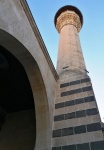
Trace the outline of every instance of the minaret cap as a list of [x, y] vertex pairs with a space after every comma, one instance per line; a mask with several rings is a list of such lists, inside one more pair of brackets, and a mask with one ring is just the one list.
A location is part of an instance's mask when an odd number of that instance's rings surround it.
[[[80, 31], [81, 26], [82, 28], [83, 22], [83, 18], [82, 14], [79, 9], [74, 6], [69, 5], [65, 6], [59, 9], [56, 14], [54, 18], [54, 22], [57, 29], [57, 20], [61, 14], [69, 10], [70, 11], [74, 12], [78, 15], [80, 23], [80, 28], [78, 30]], [[59, 30], [58, 32], [60, 32]]]

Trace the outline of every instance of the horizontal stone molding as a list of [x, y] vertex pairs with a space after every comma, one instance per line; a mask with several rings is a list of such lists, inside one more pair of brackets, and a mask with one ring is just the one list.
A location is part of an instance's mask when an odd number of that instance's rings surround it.
[[79, 84], [87, 82], [90, 82], [90, 78], [86, 78], [84, 79], [78, 80], [66, 83], [60, 84], [60, 88], [62, 88], [70, 86]]
[[96, 122], [98, 123], [95, 123], [84, 125], [77, 126], [73, 127], [65, 128], [61, 129], [53, 130], [53, 138], [60, 137], [69, 136], [77, 134], [85, 133], [90, 132], [100, 131], [100, 129], [102, 133], [101, 123], [100, 122]]
[[58, 121], [66, 120], [71, 119], [84, 117], [89, 116], [95, 115], [99, 113], [97, 109], [98, 108], [91, 108], [93, 109], [82, 110], [78, 111], [65, 114], [61, 114], [61, 115], [54, 116], [54, 120], [55, 122]]
[[93, 96], [88, 96], [90, 97], [86, 97], [73, 100], [68, 101], [55, 104], [55, 109], [58, 109], [66, 107], [80, 104], [90, 102], [95, 101], [95, 97]]
[[87, 143], [72, 145], [64, 145], [66, 146], [53, 147], [52, 150], [70, 150], [68, 149], [73, 150], [104, 150], [104, 140], [102, 141], [98, 141]]
[[83, 87], [81, 88], [68, 91], [63, 92], [61, 93], [61, 97], [62, 97], [70, 95], [79, 93], [93, 90], [92, 87], [93, 86], [86, 86], [88, 87]]
[[79, 17], [75, 12], [68, 10], [65, 11], [60, 14], [60, 16], [58, 16], [56, 24], [56, 27], [59, 33], [60, 33], [60, 32], [63, 27], [63, 26], [68, 25], [68, 24], [73, 25], [77, 28], [78, 32], [80, 31], [81, 27], [81, 21]]

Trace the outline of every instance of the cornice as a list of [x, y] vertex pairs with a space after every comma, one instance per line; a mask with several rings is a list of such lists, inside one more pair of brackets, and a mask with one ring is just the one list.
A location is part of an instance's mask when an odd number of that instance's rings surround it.
[[57, 17], [56, 26], [56, 27], [59, 33], [60, 33], [60, 32], [63, 27], [64, 26], [70, 24], [70, 25], [74, 25], [77, 29], [78, 33], [79, 32], [82, 26], [81, 27], [81, 22], [79, 17], [75, 12], [68, 10], [67, 10], [63, 12]]
[[47, 61], [49, 65], [53, 75], [56, 81], [57, 81], [59, 77], [55, 69], [51, 59], [48, 52], [43, 40], [38, 28], [34, 19], [28, 5], [26, 0], [20, 0], [21, 4], [28, 19], [30, 24], [37, 39], [40, 46]]
[[60, 15], [61, 13], [67, 11], [68, 10], [74, 12], [79, 16], [81, 23], [82, 26], [83, 24], [83, 16], [79, 9], [76, 7], [71, 5], [68, 5], [61, 7], [57, 12], [54, 18], [55, 27], [56, 25], [57, 19]]

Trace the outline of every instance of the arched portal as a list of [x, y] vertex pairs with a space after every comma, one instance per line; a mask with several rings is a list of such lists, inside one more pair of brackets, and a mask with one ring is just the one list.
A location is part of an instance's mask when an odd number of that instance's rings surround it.
[[[11, 139], [15, 139], [14, 136], [18, 135], [17, 142], [19, 137], [23, 138], [20, 140], [25, 143], [19, 143], [20, 146], [21, 144], [21, 148], [15, 148], [15, 150], [20, 150], [18, 149], [27, 150], [32, 150], [33, 148], [33, 143], [35, 150], [36, 150], [40, 147], [40, 143], [43, 148], [49, 146], [44, 144], [49, 143], [47, 144], [51, 145], [50, 142], [51, 142], [49, 136], [51, 136], [49, 111], [47, 96], [44, 84], [42, 77], [41, 72], [34, 58], [26, 48], [16, 39], [12, 36], [6, 32], [2, 30], [0, 30], [0, 44], [2, 48], [1, 53], [0, 51], [0, 56], [2, 59], [0, 67], [1, 67], [2, 73], [7, 71], [8, 72], [10, 68], [11, 67], [12, 67], [14, 75], [14, 79], [12, 78], [14, 82], [19, 80], [20, 81], [21, 79], [21, 83], [22, 87], [20, 87], [19, 82], [16, 82], [16, 86], [11, 88], [9, 89], [8, 96], [12, 95], [12, 98], [13, 99], [7, 100], [7, 96], [5, 96], [6, 101], [8, 106], [6, 106], [6, 102], [1, 104], [1, 109], [3, 112], [4, 124], [2, 127], [2, 131], [3, 131], [4, 127], [8, 132], [8, 127], [10, 126], [11, 127], [11, 131], [15, 131], [15, 134], [10, 134], [12, 135]], [[7, 144], [10, 147], [6, 148], [0, 141], [0, 149], [5, 150], [14, 150], [15, 145], [15, 142], [10, 145], [9, 140]], [[11, 124], [7, 124], [6, 129], [5, 127], [6, 123], [5, 119], [6, 115], [5, 111], [6, 107], [7, 107], [9, 119], [11, 120]], [[4, 135], [4, 141], [8, 141], [5, 139], [7, 131], [5, 129], [5, 132], [2, 132], [1, 136], [1, 139]], [[20, 97], [16, 97], [12, 94], [13, 92], [14, 90], [16, 95], [20, 95]], [[29, 121], [32, 122], [29, 124], [30, 128], [26, 128], [26, 124], [28, 126]], [[36, 132], [35, 129], [35, 116], [36, 118]], [[17, 127], [18, 123], [16, 122], [21, 122], [19, 127]], [[8, 74], [5, 73], [4, 79], [5, 81], [5, 75], [7, 78]], [[33, 102], [35, 105], [35, 112], [34, 109]], [[12, 122], [14, 118], [17, 121]], [[30, 145], [30, 147], [26, 146], [26, 144]], [[16, 78], [16, 76], [18, 76], [18, 80]], [[11, 106], [9, 102], [11, 100], [11, 104]], [[10, 117], [9, 113], [12, 113]], [[19, 132], [18, 132], [17, 128], [19, 128]], [[25, 132], [25, 129], [29, 131]], [[28, 135], [29, 132], [32, 135]], [[26, 137], [32, 137], [27, 139]], [[30, 144], [28, 144], [29, 140], [30, 140]], [[23, 94], [24, 92], [24, 97], [23, 98]], [[36, 136], [36, 140], [35, 142], [35, 138]], [[28, 142], [26, 143], [26, 139]], [[19, 71], [16, 70], [20, 69]], [[19, 73], [20, 71], [21, 70], [21, 73]], [[22, 90], [23, 92], [21, 95]], [[9, 123], [8, 119], [7, 122]], [[27, 135], [25, 138], [26, 133]], [[8, 82], [10, 82], [9, 79]], [[22, 116], [25, 115], [25, 117]], [[23, 140], [24, 137], [24, 141], [22, 141]], [[19, 87], [21, 88], [16, 88]], [[21, 102], [20, 100], [21, 97]], [[30, 120], [27, 119], [29, 118]], [[33, 132], [31, 131], [34, 130]], [[4, 146], [3, 148], [1, 147]], [[10, 93], [11, 90], [11, 94]]]
[[8, 149], [9, 150], [19, 150], [21, 149], [26, 150], [30, 149], [30, 150], [34, 149], [36, 135], [35, 120], [35, 116], [34, 101], [31, 88], [27, 76], [23, 67], [19, 61], [9, 52], [4, 48], [5, 47], [0, 46], [0, 129], [1, 127], [0, 136], [0, 149], [4, 150]]

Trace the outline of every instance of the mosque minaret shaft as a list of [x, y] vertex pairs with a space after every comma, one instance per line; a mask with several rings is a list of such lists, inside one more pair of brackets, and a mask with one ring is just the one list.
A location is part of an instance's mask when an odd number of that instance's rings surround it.
[[66, 6], [65, 11], [64, 9], [60, 9], [56, 14], [55, 19], [55, 25], [60, 35], [59, 45], [58, 52], [57, 67], [57, 71], [59, 75], [66, 70], [75, 71], [79, 71], [85, 73], [86, 68], [82, 52], [80, 42], [79, 36], [79, 32], [82, 26], [83, 22], [83, 18], [81, 12], [76, 8], [72, 9], [74, 8], [71, 6], [70, 7], [70, 11], [68, 6], [68, 10]]
[[79, 36], [78, 34], [83, 24], [83, 18], [81, 13], [78, 8], [68, 5], [70, 6], [65, 6], [59, 9], [55, 16], [55, 25], [60, 35], [59, 46], [57, 65], [57, 71], [59, 75], [59, 78], [57, 82], [56, 88], [55, 99], [54, 122], [53, 126], [52, 143], [52, 150], [104, 150], [104, 138], [102, 130], [102, 125], [100, 116], [99, 112], [91, 81], [91, 79], [87, 73], [87, 72], [82, 52], [80, 44]]

